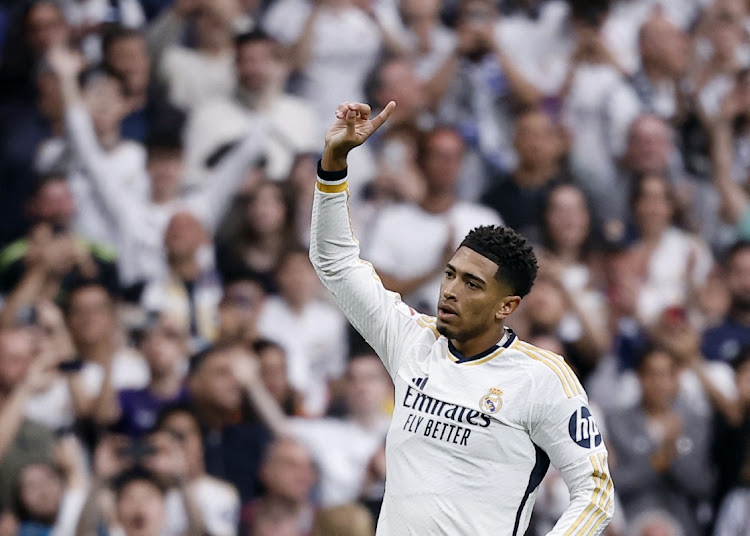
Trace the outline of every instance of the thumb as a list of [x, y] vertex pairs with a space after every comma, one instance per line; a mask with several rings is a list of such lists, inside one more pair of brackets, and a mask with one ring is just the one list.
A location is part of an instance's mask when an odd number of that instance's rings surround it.
[[353, 110], [348, 110], [346, 117], [346, 129], [347, 137], [352, 137], [356, 134], [356, 130], [355, 126], [356, 124], [357, 112]]

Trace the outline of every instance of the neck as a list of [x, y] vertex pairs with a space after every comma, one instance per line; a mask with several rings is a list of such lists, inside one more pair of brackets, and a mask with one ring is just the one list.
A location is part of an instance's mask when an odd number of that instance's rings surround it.
[[179, 393], [182, 383], [182, 382], [178, 376], [173, 374], [169, 374], [161, 376], [157, 376], [152, 371], [152, 379], [149, 387], [149, 391], [158, 397], [163, 399], [174, 398]]
[[114, 341], [114, 337], [110, 337], [87, 345], [77, 345], [80, 355], [86, 358], [87, 361], [92, 361], [101, 364], [103, 364], [109, 360], [116, 350], [116, 345]]
[[303, 312], [308, 302], [309, 301], [298, 296], [284, 296], [284, 300], [289, 306], [294, 313], [298, 315]]
[[194, 255], [189, 255], [182, 258], [170, 259], [170, 266], [174, 274], [176, 274], [179, 279], [186, 282], [195, 280], [198, 276], [200, 272], [200, 267]]
[[465, 341], [457, 341], [454, 339], [450, 339], [453, 345], [463, 356], [470, 357], [481, 353], [495, 345], [502, 339], [505, 333], [503, 326], [499, 332], [493, 331], [489, 332], [481, 336]]
[[456, 198], [455, 194], [450, 191], [438, 191], [430, 192], [428, 189], [428, 192], [421, 201], [420, 206], [427, 212], [435, 214], [440, 214], [448, 211], [455, 204]]
[[111, 131], [111, 132], [98, 133], [98, 138], [100, 146], [107, 151], [109, 151], [116, 147], [120, 140], [120, 135], [119, 131]]
[[157, 205], [162, 205], [171, 202], [176, 196], [175, 194], [167, 189], [153, 189], [152, 191], [151, 198], [152, 202]]
[[376, 426], [382, 417], [382, 413], [379, 411], [361, 411], [357, 413], [352, 415], [352, 418], [365, 429], [371, 429]]
[[647, 416], [659, 416], [664, 414], [669, 411], [669, 407], [666, 406], [659, 403], [651, 402], [643, 398], [642, 403], [643, 409]]
[[741, 325], [746, 326], [750, 326], [750, 310], [734, 305], [731, 309], [729, 315], [732, 320]]
[[643, 65], [643, 70], [648, 80], [653, 84], [659, 83], [672, 80], [674, 78], [671, 76], [656, 64], [651, 61], [646, 61]]
[[544, 163], [529, 162], [522, 163], [514, 173], [513, 177], [515, 182], [521, 186], [528, 187], [535, 187], [542, 186], [547, 183], [550, 179], [559, 173], [560, 167], [557, 163]]
[[580, 248], [575, 246], [569, 245], [562, 245], [555, 249], [554, 254], [558, 261], [566, 265], [577, 264], [581, 256], [580, 252]]

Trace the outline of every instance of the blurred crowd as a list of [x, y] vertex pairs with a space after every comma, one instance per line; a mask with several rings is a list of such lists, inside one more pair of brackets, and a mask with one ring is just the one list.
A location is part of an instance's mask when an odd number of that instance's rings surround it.
[[[323, 290], [307, 257], [314, 177], [326, 129], [339, 102], [364, 100], [377, 110], [393, 99], [398, 105], [390, 120], [367, 144], [350, 155], [351, 215], [364, 258], [372, 262], [384, 283], [417, 310], [433, 314], [444, 265], [468, 230], [480, 224], [505, 223], [534, 242], [541, 266], [537, 284], [509, 323], [522, 339], [565, 357], [585, 385], [608, 446], [619, 508], [606, 536], [750, 536], [750, 1], [731, 0], [0, 0], [0, 536], [362, 536], [373, 535], [385, 484], [384, 441], [394, 396], [387, 372]], [[570, 501], [566, 485], [553, 468], [540, 486], [529, 536], [545, 535]]]

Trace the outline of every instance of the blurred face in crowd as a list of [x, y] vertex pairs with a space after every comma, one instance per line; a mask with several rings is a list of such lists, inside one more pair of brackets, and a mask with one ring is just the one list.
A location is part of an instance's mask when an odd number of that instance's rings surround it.
[[706, 15], [708, 28], [707, 33], [717, 59], [734, 60], [738, 49], [742, 43], [744, 35], [743, 19], [745, 14], [745, 8], [740, 0], [718, 0], [715, 4], [707, 9]]
[[280, 187], [276, 183], [267, 182], [259, 186], [248, 205], [247, 220], [248, 225], [258, 236], [266, 236], [282, 232], [286, 223], [288, 215], [283, 193]]
[[47, 181], [39, 190], [31, 200], [29, 206], [30, 217], [37, 223], [46, 223], [53, 226], [67, 227], [75, 214], [76, 210], [74, 199], [67, 181], [62, 178]]
[[532, 111], [524, 114], [517, 120], [514, 144], [519, 160], [520, 167], [534, 169], [540, 167], [547, 167], [558, 163], [563, 155], [563, 141], [559, 130], [548, 115], [539, 111]]
[[423, 84], [417, 77], [411, 62], [404, 59], [392, 59], [380, 67], [380, 86], [376, 98], [382, 106], [393, 100], [397, 102], [401, 113], [411, 117], [415, 116], [424, 109], [425, 97]]
[[250, 280], [240, 280], [227, 285], [224, 290], [224, 294], [219, 305], [219, 325], [220, 341], [245, 341], [254, 335], [255, 329], [265, 298], [265, 292], [258, 282]]
[[472, 60], [480, 60], [489, 50], [490, 44], [486, 38], [493, 35], [493, 25], [497, 18], [497, 11], [493, 2], [486, 0], [469, 0], [461, 3], [458, 18], [457, 27], [457, 31], [461, 33], [466, 32], [473, 37], [473, 44], [468, 52], [467, 56]]
[[735, 310], [742, 311], [750, 311], [750, 247], [745, 247], [735, 252], [729, 260], [726, 271], [726, 281], [731, 297], [732, 306]]
[[629, 129], [628, 143], [624, 157], [624, 164], [631, 171], [637, 173], [662, 173], [667, 170], [669, 157], [673, 148], [671, 131], [668, 125], [661, 119], [655, 116], [645, 115], [634, 120]]
[[289, 383], [287, 377], [286, 357], [283, 349], [279, 346], [271, 345], [258, 352], [258, 357], [260, 364], [260, 375], [263, 383], [269, 392], [277, 402], [282, 403], [285, 399], [289, 389]]
[[195, 417], [188, 412], [174, 412], [163, 421], [161, 429], [171, 435], [179, 439], [187, 461], [188, 471], [191, 477], [196, 477], [201, 475], [204, 471], [203, 458], [204, 452], [201, 432], [199, 424]]
[[638, 370], [638, 374], [641, 385], [643, 402], [646, 407], [664, 411], [671, 407], [679, 391], [679, 373], [677, 365], [673, 357], [662, 350], [653, 350], [645, 357]]
[[75, 290], [70, 296], [67, 312], [67, 324], [74, 342], [79, 349], [87, 348], [107, 340], [112, 340], [116, 327], [115, 307], [112, 299], [104, 287], [96, 285], [90, 285]]
[[211, 51], [224, 49], [231, 44], [231, 32], [227, 25], [218, 14], [214, 10], [203, 8], [198, 11], [196, 21], [196, 25], [199, 47]]
[[687, 35], [662, 14], [655, 12], [653, 16], [645, 23], [641, 30], [640, 49], [644, 63], [648, 66], [659, 66], [666, 74], [676, 77], [685, 74], [689, 66], [690, 58], [690, 43]]
[[181, 362], [183, 362], [187, 353], [187, 334], [174, 319], [162, 316], [145, 336], [141, 344], [141, 350], [148, 364], [153, 378], [161, 378], [171, 376], [176, 373]]
[[524, 307], [531, 325], [541, 328], [552, 329], [556, 329], [567, 309], [565, 302], [565, 298], [558, 284], [548, 277], [542, 277], [537, 279], [530, 293], [524, 300]]
[[43, 70], [38, 75], [36, 80], [37, 94], [37, 103], [39, 109], [46, 119], [52, 122], [59, 121], [62, 117], [64, 107], [58, 78], [55, 74], [48, 70]]
[[26, 466], [20, 473], [18, 490], [21, 503], [31, 518], [44, 523], [53, 523], [57, 514], [63, 494], [63, 481], [60, 475], [48, 464], [40, 463]]
[[147, 163], [147, 169], [150, 178], [151, 192], [152, 199], [158, 203], [163, 203], [171, 200], [177, 197], [180, 189], [183, 173], [183, 161], [181, 151], [175, 149], [157, 148], [153, 148], [149, 150]]
[[633, 212], [638, 229], [645, 236], [655, 236], [665, 230], [671, 223], [674, 213], [674, 205], [672, 200], [670, 187], [663, 177], [652, 175], [644, 178], [639, 184], [634, 203]]
[[121, 491], [117, 499], [116, 508], [117, 519], [126, 536], [158, 536], [162, 529], [166, 515], [163, 495], [155, 484], [147, 480], [136, 480], [126, 485]]
[[[400, 7], [403, 19], [406, 25], [420, 38], [429, 36], [429, 32], [440, 23], [439, 17], [441, 6], [440, 0], [402, 0]], [[429, 50], [421, 50], [425, 53]], [[426, 45], [430, 43], [423, 43]], [[420, 39], [420, 45], [422, 44]]]
[[120, 124], [128, 111], [123, 89], [119, 81], [113, 77], [102, 74], [93, 77], [83, 88], [83, 99], [91, 116], [95, 131], [99, 136], [119, 132]]
[[240, 385], [233, 373], [232, 364], [235, 357], [231, 350], [222, 350], [211, 354], [202, 364], [200, 368], [192, 376], [189, 381], [189, 386], [192, 397], [200, 406], [204, 406], [209, 410], [229, 413], [238, 411], [241, 406], [243, 393]]
[[422, 157], [422, 164], [423, 172], [428, 184], [428, 191], [439, 192], [453, 191], [460, 175], [465, 149], [463, 141], [458, 133], [449, 129], [439, 129], [427, 135]]
[[243, 89], [253, 93], [259, 93], [264, 91], [272, 84], [277, 69], [275, 53], [275, 44], [269, 40], [261, 40], [244, 43], [237, 48], [236, 61], [236, 68], [238, 80]]
[[268, 490], [269, 495], [296, 503], [303, 503], [308, 500], [313, 487], [316, 481], [316, 475], [312, 457], [305, 446], [292, 439], [281, 439], [274, 442], [269, 448], [269, 452], [266, 459], [262, 465], [260, 471], [261, 480]]
[[190, 213], [186, 212], [179, 212], [173, 216], [169, 223], [165, 232], [165, 246], [168, 258], [177, 260], [193, 258], [201, 246], [207, 243], [208, 237], [202, 225], [198, 219]]
[[35, 351], [35, 345], [32, 336], [31, 331], [27, 329], [5, 329], [0, 332], [0, 391], [8, 391], [14, 387], [23, 380], [34, 357]]
[[60, 8], [50, 1], [39, 3], [30, 9], [25, 22], [25, 40], [28, 47], [35, 55], [40, 56], [56, 46], [61, 46], [66, 44], [69, 38], [69, 27]]
[[128, 96], [138, 95], [147, 91], [149, 85], [151, 65], [145, 38], [137, 35], [117, 38], [110, 45], [105, 60], [110, 67], [121, 76], [124, 81]]
[[375, 355], [361, 355], [353, 357], [348, 366], [346, 377], [345, 395], [349, 411], [356, 415], [360, 413], [369, 414], [382, 412], [391, 394], [391, 384], [383, 365]]
[[562, 185], [555, 188], [550, 192], [545, 214], [545, 227], [555, 248], [566, 249], [581, 248], [589, 235], [591, 223], [590, 216], [583, 191], [572, 185]]
[[282, 295], [286, 301], [294, 307], [301, 307], [313, 300], [317, 297], [320, 289], [320, 282], [310, 261], [307, 254], [303, 252], [294, 252], [286, 255], [282, 260], [277, 272], [277, 281]]

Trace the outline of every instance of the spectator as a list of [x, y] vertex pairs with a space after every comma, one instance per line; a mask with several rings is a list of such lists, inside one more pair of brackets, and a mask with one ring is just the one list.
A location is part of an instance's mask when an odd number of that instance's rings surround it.
[[626, 534], [634, 536], [683, 536], [684, 534], [678, 523], [672, 516], [665, 512], [660, 510], [648, 511], [632, 520], [632, 526]]
[[310, 416], [323, 415], [329, 402], [328, 383], [339, 379], [343, 374], [346, 366], [347, 346], [347, 322], [338, 310], [320, 298], [322, 288], [308, 257], [307, 250], [293, 250], [286, 253], [280, 262], [277, 271], [279, 295], [270, 297], [266, 302], [260, 315], [258, 329], [262, 335], [281, 344], [287, 357], [289, 383], [303, 396], [303, 411]]
[[308, 103], [283, 92], [285, 66], [280, 54], [278, 43], [260, 30], [236, 37], [235, 42], [237, 90], [233, 98], [217, 99], [197, 108], [191, 113], [185, 132], [186, 148], [187, 180], [189, 184], [201, 184], [205, 183], [206, 161], [218, 148], [240, 136], [262, 119], [268, 122], [274, 134], [267, 137], [264, 149], [267, 159], [266, 174], [273, 180], [282, 180], [288, 176], [294, 156], [299, 153], [317, 151], [319, 137], [317, 120]]
[[258, 359], [260, 377], [266, 389], [287, 416], [303, 415], [302, 395], [291, 385], [288, 379], [287, 357], [283, 347], [279, 344], [267, 339], [258, 339], [253, 343], [252, 348]]
[[440, 17], [441, 3], [437, 0], [405, 0], [400, 3], [401, 18], [404, 22], [406, 31], [406, 43], [411, 53], [415, 58], [415, 71], [418, 78], [422, 80], [429, 80], [443, 62], [455, 50], [455, 37], [452, 31], [443, 25]]
[[265, 489], [264, 495], [243, 507], [243, 525], [242, 534], [255, 535], [258, 517], [262, 520], [264, 513], [277, 509], [284, 510], [294, 519], [296, 528], [303, 534], [310, 534], [315, 518], [316, 507], [312, 501], [312, 491], [317, 479], [312, 455], [302, 443], [290, 438], [279, 438], [269, 445], [260, 470], [260, 476]]
[[[426, 194], [419, 203], [404, 203], [384, 208], [378, 215], [365, 248], [367, 252], [366, 256], [374, 265], [387, 288], [402, 295], [407, 303], [421, 311], [430, 312], [435, 310], [434, 298], [445, 264], [458, 246], [457, 240], [472, 228], [478, 225], [498, 224], [502, 221], [494, 211], [475, 204], [457, 200], [456, 189], [465, 150], [465, 146], [459, 134], [451, 128], [439, 127], [425, 135], [420, 151], [419, 161], [427, 184]], [[440, 242], [446, 237], [445, 243]]]
[[713, 488], [713, 482], [709, 451], [709, 420], [678, 399], [679, 386], [678, 365], [672, 355], [662, 350], [651, 348], [642, 353], [637, 370], [642, 389], [642, 397], [639, 405], [608, 417], [610, 447], [617, 462], [613, 466], [613, 480], [618, 481], [618, 489], [627, 517], [633, 517], [642, 512], [660, 508], [672, 515], [679, 523], [685, 535], [700, 534], [701, 521], [697, 518], [695, 505], [708, 498]]
[[223, 295], [218, 308], [218, 328], [217, 342], [222, 343], [238, 343], [249, 346], [258, 339], [257, 325], [259, 316], [266, 298], [265, 292], [261, 284], [250, 276], [243, 277], [239, 277], [224, 281]]
[[356, 504], [350, 504], [320, 511], [317, 516], [315, 522], [315, 526], [313, 530], [313, 536], [374, 536], [375, 529], [372, 517], [368, 511], [360, 505]]
[[104, 426], [117, 425], [118, 431], [132, 438], [140, 438], [154, 426], [160, 410], [171, 404], [186, 402], [188, 396], [183, 384], [186, 361], [188, 335], [186, 330], [172, 318], [165, 314], [156, 314], [147, 327], [139, 344], [149, 368], [150, 381], [146, 387], [138, 389], [115, 391], [112, 383], [105, 372], [105, 382], [96, 402], [93, 414], [97, 423]]
[[514, 148], [519, 162], [512, 173], [498, 177], [496, 181], [482, 197], [482, 203], [493, 209], [502, 216], [505, 224], [522, 234], [529, 240], [537, 243], [541, 239], [539, 215], [542, 211], [544, 200], [550, 190], [569, 177], [565, 168], [564, 157], [565, 148], [562, 133], [547, 114], [539, 110], [530, 110], [518, 116], [514, 136]]
[[217, 310], [221, 295], [220, 279], [214, 264], [214, 252], [210, 238], [197, 218], [188, 212], [179, 212], [172, 216], [166, 228], [164, 239], [169, 272], [166, 278], [151, 282], [144, 290], [141, 300], [142, 307], [146, 310], [160, 310], [176, 320], [181, 328], [189, 332], [191, 339], [191, 348], [196, 349], [214, 340], [215, 336]]
[[398, 105], [389, 118], [387, 129], [390, 130], [404, 126], [415, 127], [424, 130], [431, 128], [434, 122], [427, 108], [428, 104], [423, 83], [417, 76], [413, 62], [407, 56], [385, 57], [374, 69], [368, 79], [367, 86], [374, 108], [383, 109], [391, 100], [396, 101]]
[[726, 255], [722, 264], [726, 283], [730, 296], [731, 303], [729, 313], [720, 324], [707, 330], [703, 337], [703, 353], [708, 359], [729, 362], [739, 355], [741, 348], [746, 345], [750, 344], [750, 292], [750, 243], [744, 242], [737, 242]]
[[268, 429], [260, 423], [242, 421], [244, 386], [238, 377], [237, 368], [253, 358], [238, 346], [224, 345], [209, 348], [197, 354], [191, 359], [188, 383], [191, 401], [200, 420], [204, 439], [206, 472], [213, 477], [228, 481], [236, 487], [244, 504], [258, 495], [259, 468], [263, 453], [270, 439]]
[[121, 528], [124, 536], [158, 536], [164, 527], [166, 518], [165, 491], [154, 475], [146, 471], [134, 469], [119, 476], [114, 483], [116, 521]]

